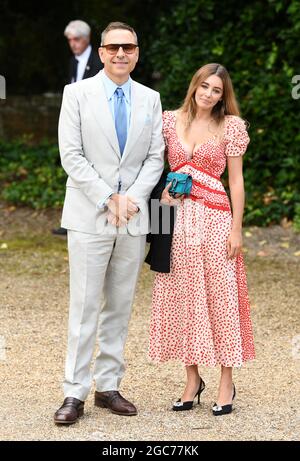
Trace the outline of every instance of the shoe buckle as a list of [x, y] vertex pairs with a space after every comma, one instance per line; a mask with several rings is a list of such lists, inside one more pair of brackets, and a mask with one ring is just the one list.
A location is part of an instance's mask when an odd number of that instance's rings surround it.
[[176, 402], [172, 405], [175, 407], [182, 407], [183, 406], [183, 402], [179, 401]]
[[214, 411], [222, 411], [222, 406], [216, 405], [214, 405], [213, 408]]

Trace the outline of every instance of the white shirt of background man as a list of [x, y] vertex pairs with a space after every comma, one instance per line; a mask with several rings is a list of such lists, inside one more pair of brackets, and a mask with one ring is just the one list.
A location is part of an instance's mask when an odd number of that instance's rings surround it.
[[92, 48], [90, 44], [81, 55], [75, 55], [75, 59], [79, 60], [78, 61], [77, 74], [77, 80], [75, 81], [79, 81], [83, 79], [83, 77], [87, 64]]

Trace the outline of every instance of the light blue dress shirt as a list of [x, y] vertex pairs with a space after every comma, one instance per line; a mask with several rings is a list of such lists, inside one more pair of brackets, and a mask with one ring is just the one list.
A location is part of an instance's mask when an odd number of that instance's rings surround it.
[[[106, 74], [104, 70], [101, 73], [101, 75], [104, 86], [105, 91], [109, 106], [112, 115], [113, 123], [115, 119], [114, 114], [114, 98], [116, 98], [115, 92], [117, 88], [122, 88], [125, 98], [126, 109], [127, 121], [127, 140], [130, 126], [131, 108], [131, 78], [129, 77], [127, 81], [122, 85], [118, 85], [109, 78]], [[101, 209], [105, 207], [108, 200], [111, 194], [102, 201], [97, 204], [97, 208]], [[119, 189], [121, 189], [121, 178], [119, 178]]]
[[131, 109], [131, 77], [122, 85], [118, 85], [114, 82], [106, 75], [104, 69], [102, 72], [102, 79], [104, 86], [111, 113], [114, 121], [115, 120], [114, 113], [114, 99], [116, 96], [114, 91], [118, 88], [122, 88], [125, 98], [127, 118], [127, 136], [129, 132]]

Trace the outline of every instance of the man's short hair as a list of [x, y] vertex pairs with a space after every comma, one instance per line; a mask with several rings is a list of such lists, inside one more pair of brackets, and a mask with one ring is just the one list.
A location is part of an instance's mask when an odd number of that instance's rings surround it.
[[133, 28], [127, 24], [122, 22], [112, 22], [108, 24], [108, 26], [102, 31], [101, 38], [101, 45], [105, 44], [104, 43], [105, 37], [108, 32], [112, 30], [127, 30], [131, 32], [134, 36], [137, 45], [138, 43], [137, 34]]
[[91, 32], [91, 29], [89, 25], [85, 22], [81, 20], [72, 20], [66, 27], [64, 31], [64, 34], [67, 38], [70, 34], [76, 37], [89, 37]]

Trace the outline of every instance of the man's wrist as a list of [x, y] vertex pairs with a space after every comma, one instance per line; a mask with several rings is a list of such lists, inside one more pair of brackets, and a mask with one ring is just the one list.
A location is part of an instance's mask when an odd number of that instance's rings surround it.
[[112, 194], [108, 197], [107, 198], [104, 203], [105, 206], [109, 206], [108, 205], [111, 199], [114, 194]]

